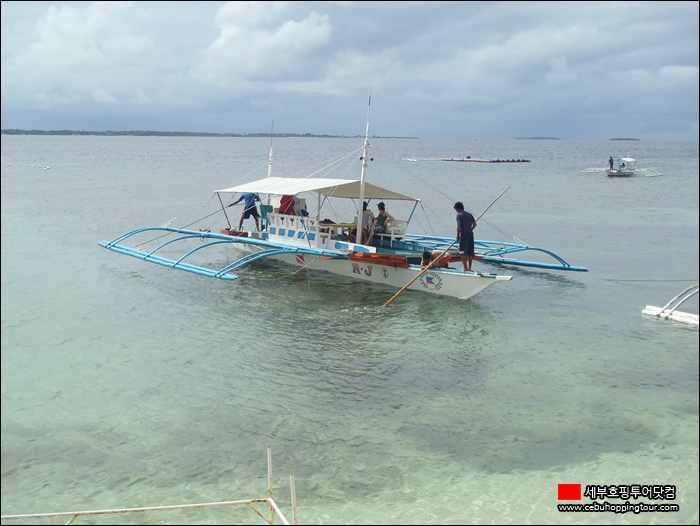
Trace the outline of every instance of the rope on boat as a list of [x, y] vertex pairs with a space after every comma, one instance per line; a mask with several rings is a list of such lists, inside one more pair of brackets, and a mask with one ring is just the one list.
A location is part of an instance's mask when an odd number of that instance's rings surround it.
[[[422, 185], [426, 185], [438, 194], [445, 198], [449, 203], [453, 204], [455, 199], [451, 196], [441, 191], [438, 186], [432, 185], [427, 181], [414, 175], [407, 171], [405, 173], [417, 180]], [[481, 218], [479, 222], [483, 222], [504, 236], [512, 240], [516, 243], [523, 245], [527, 245], [529, 244], [514, 235], [504, 231], [487, 220]], [[436, 232], [430, 225], [430, 221], [426, 212], [426, 208], [432, 212], [436, 217], [440, 217], [440, 215], [434, 212], [432, 208], [424, 206], [422, 199], [420, 205], [424, 215], [427, 219], [430, 229], [427, 231]], [[442, 221], [443, 226], [447, 227], [449, 226]], [[476, 213], [466, 210], [471, 212], [476, 217]]]
[[[221, 212], [221, 210], [215, 210], [215, 211], [199, 219], [194, 220], [188, 224], [178, 228], [182, 229], [186, 229], [190, 226]], [[134, 246], [134, 248], [138, 248], [144, 245], [160, 239], [167, 236], [172, 234], [172, 232], [167, 232], [148, 240], [142, 242]], [[167, 227], [176, 218], [174, 218], [162, 226]]]

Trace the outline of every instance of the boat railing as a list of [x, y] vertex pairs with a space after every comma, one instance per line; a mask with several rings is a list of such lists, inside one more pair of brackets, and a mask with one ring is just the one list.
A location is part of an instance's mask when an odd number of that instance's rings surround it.
[[[93, 516], [164, 511], [219, 508], [221, 507], [246, 505], [269, 525], [275, 524], [275, 517], [278, 517], [282, 524], [289, 525], [290, 523], [272, 497], [272, 471], [271, 448], [267, 447], [268, 473], [268, 496], [264, 498], [176, 505], [94, 510], [14, 515], [4, 515], [0, 518], [4, 524], [5, 521], [46, 519], [51, 520], [63, 518], [69, 518], [67, 524], [73, 524], [78, 518]], [[293, 472], [290, 476], [291, 497], [293, 520], [292, 524], [298, 524], [297, 519], [296, 496], [294, 475]], [[255, 505], [264, 505], [268, 505], [267, 515], [257, 509]], [[250, 524], [247, 520], [244, 524]]]
[[331, 234], [327, 228], [319, 227], [319, 223], [317, 219], [313, 217], [273, 213], [268, 213], [267, 216], [268, 221], [267, 226], [269, 236], [271, 240], [282, 241], [286, 243], [290, 243], [321, 248], [329, 248], [330, 244]]

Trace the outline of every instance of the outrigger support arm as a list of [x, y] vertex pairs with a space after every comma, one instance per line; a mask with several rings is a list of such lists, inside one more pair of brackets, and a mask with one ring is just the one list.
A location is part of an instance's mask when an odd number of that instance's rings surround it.
[[[230, 273], [231, 270], [238, 269], [258, 259], [285, 253], [295, 254], [300, 253], [313, 256], [326, 257], [337, 259], [349, 259], [349, 253], [327, 252], [329, 251], [302, 246], [294, 248], [281, 247], [274, 243], [261, 239], [233, 236], [209, 232], [197, 231], [167, 227], [150, 227], [130, 231], [110, 241], [99, 241], [99, 245], [115, 252], [134, 257], [149, 262], [210, 277], [227, 280], [236, 280], [238, 276]], [[218, 270], [212, 269], [184, 261], [198, 251], [223, 243], [241, 243], [261, 246], [267, 249], [242, 257]], [[154, 249], [147, 251], [121, 244], [125, 239], [149, 231], [158, 231], [180, 235], [163, 243]], [[194, 238], [199, 238], [206, 241], [202, 244], [188, 251], [177, 260], [164, 257], [157, 254], [163, 248], [172, 244]]]

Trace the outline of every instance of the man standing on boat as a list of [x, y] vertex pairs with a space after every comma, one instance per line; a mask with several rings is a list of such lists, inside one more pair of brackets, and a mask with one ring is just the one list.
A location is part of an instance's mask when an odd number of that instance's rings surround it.
[[614, 163], [614, 161], [611, 155], [608, 162], [609, 162], [610, 171], [614, 170], [613, 169]]
[[458, 201], [454, 204], [454, 208], [457, 213], [456, 219], [457, 223], [457, 234], [456, 241], [459, 241], [459, 253], [464, 267], [464, 271], [471, 271], [472, 263], [475, 252], [473, 230], [477, 225], [476, 221], [473, 215], [465, 210], [463, 203]]
[[244, 220], [248, 218], [252, 215], [255, 221], [256, 226], [256, 230], [260, 231], [260, 216], [255, 202], [261, 202], [260, 196], [256, 193], [248, 192], [241, 195], [238, 200], [230, 204], [229, 207], [239, 203], [239, 202], [244, 201], [244, 209], [241, 215], [239, 223], [239, 230], [241, 230], [243, 225]]

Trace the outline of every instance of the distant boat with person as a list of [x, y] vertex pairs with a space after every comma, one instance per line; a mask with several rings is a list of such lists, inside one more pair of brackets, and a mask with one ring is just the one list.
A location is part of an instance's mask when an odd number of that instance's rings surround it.
[[637, 166], [637, 160], [630, 157], [620, 157], [616, 158], [610, 157], [607, 168], [588, 168], [581, 171], [581, 173], [594, 173], [605, 172], [608, 177], [629, 177], [637, 174], [647, 176], [658, 176], [663, 174], [655, 169], [639, 168]]
[[624, 177], [633, 176], [635, 172], [636, 168], [636, 160], [632, 158], [628, 157], [622, 157], [624, 158], [619, 158], [611, 163], [607, 172], [608, 177]]

